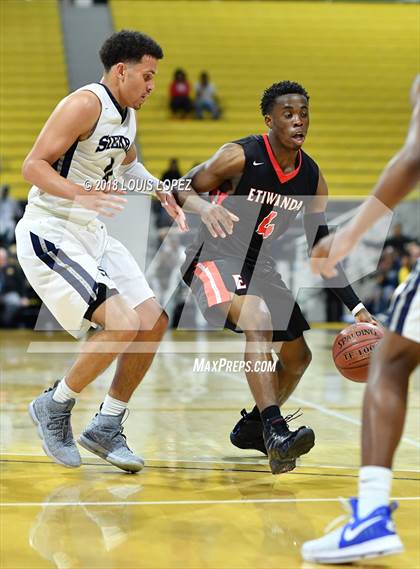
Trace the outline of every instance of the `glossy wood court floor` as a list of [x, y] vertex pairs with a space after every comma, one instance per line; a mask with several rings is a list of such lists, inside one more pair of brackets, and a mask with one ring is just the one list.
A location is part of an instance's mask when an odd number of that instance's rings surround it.
[[[67, 336], [2, 331], [1, 412], [1, 569], [42, 568], [219, 569], [314, 568], [300, 559], [301, 542], [321, 535], [332, 520], [345, 513], [338, 499], [356, 493], [359, 456], [360, 414], [363, 386], [342, 379], [335, 370], [329, 352], [335, 332], [314, 329], [306, 335], [313, 352], [313, 363], [283, 411], [290, 412], [300, 407], [304, 414], [296, 423], [312, 425], [317, 435], [316, 445], [294, 472], [279, 476], [270, 475], [264, 455], [233, 448], [228, 435], [244, 406], [249, 409], [251, 398], [242, 373], [194, 372], [193, 365], [196, 357], [238, 359], [243, 340], [231, 334], [168, 333], [162, 351], [132, 401], [125, 429], [130, 446], [146, 458], [146, 468], [138, 475], [126, 474], [82, 450], [83, 467], [73, 470], [54, 465], [45, 455], [26, 410], [30, 400], [64, 373], [75, 354], [58, 352], [57, 340], [68, 340]], [[420, 567], [419, 451], [419, 378], [411, 378], [409, 412], [403, 440], [398, 451], [392, 495], [400, 499], [395, 521], [407, 550], [403, 555], [372, 560], [358, 567], [416, 569]], [[84, 391], [73, 412], [73, 428], [76, 436], [97, 409], [112, 375], [112, 368]], [[220, 353], [237, 341], [238, 353]], [[194, 343], [198, 353], [190, 352]]]

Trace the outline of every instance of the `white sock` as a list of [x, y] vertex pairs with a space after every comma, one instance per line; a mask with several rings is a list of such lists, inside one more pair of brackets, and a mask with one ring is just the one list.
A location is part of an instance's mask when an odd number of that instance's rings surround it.
[[64, 377], [58, 384], [53, 396], [53, 400], [57, 402], [64, 403], [71, 399], [76, 398], [80, 393], [74, 391], [69, 388]]
[[389, 505], [392, 481], [392, 471], [388, 468], [376, 466], [365, 466], [360, 468], [359, 475], [359, 489], [358, 512], [359, 518], [364, 518], [379, 507]]
[[116, 416], [121, 414], [127, 407], [127, 403], [116, 399], [106, 394], [100, 413], [103, 415], [109, 415]]

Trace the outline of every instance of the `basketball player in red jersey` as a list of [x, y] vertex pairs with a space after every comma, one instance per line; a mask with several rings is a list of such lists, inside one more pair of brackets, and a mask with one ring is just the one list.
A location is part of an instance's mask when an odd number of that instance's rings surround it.
[[[191, 288], [205, 317], [209, 322], [244, 332], [246, 337], [245, 360], [249, 363], [246, 376], [256, 404], [251, 413], [242, 412], [243, 416], [231, 433], [231, 441], [236, 447], [257, 449], [269, 456], [271, 470], [275, 474], [292, 470], [295, 466], [297, 457], [308, 452], [314, 444], [314, 433], [310, 428], [302, 427], [295, 431], [288, 430], [288, 418], [281, 415], [280, 408], [294, 390], [311, 360], [311, 353], [302, 333], [310, 327], [277, 270], [270, 251], [272, 242], [282, 235], [301, 210], [305, 211], [304, 224], [309, 247], [328, 232], [325, 216], [328, 192], [327, 185], [316, 163], [301, 149], [309, 128], [309, 97], [304, 88], [295, 82], [283, 81], [265, 89], [260, 107], [270, 133], [262, 136], [251, 136], [223, 146], [209, 159], [186, 174], [197, 193], [214, 193], [214, 203], [209, 203], [188, 192], [179, 192], [178, 201], [188, 211], [200, 213], [203, 223], [193, 244], [188, 247], [183, 268], [184, 280]], [[372, 322], [370, 315], [341, 273], [326, 282], [353, 313], [357, 321]], [[264, 363], [273, 362], [272, 349], [277, 354], [279, 361], [275, 372], [261, 372]], [[208, 223], [210, 213], [214, 221]]]
[[[381, 342], [372, 359], [363, 406], [362, 441], [362, 465], [359, 476], [359, 499], [351, 499], [353, 515], [349, 523], [317, 540], [305, 543], [302, 549], [303, 559], [322, 563], [346, 563], [365, 558], [398, 553], [403, 551], [403, 545], [393, 525], [391, 514], [397, 503], [389, 504], [392, 479], [392, 463], [396, 449], [401, 439], [405, 419], [409, 377], [420, 361], [420, 296], [419, 292], [420, 264], [419, 259], [408, 279], [396, 290], [390, 309], [387, 329]], [[354, 248], [363, 234], [379, 219], [395, 207], [415, 186], [420, 180], [420, 74], [414, 82], [411, 90], [412, 116], [405, 144], [385, 169], [370, 198], [366, 201], [352, 221], [333, 236], [325, 238], [314, 248], [312, 265], [315, 272], [330, 276], [336, 273], [335, 265]]]

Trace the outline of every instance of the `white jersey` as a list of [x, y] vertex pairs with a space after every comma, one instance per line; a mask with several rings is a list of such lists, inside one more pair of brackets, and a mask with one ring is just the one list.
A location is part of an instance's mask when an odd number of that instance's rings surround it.
[[[101, 181], [111, 180], [117, 167], [121, 165], [130, 146], [134, 143], [136, 134], [136, 121], [134, 109], [128, 108], [123, 110], [107, 87], [100, 83], [93, 83], [82, 87], [76, 91], [87, 90], [93, 92], [101, 102], [101, 113], [93, 132], [85, 141], [77, 140], [60, 159], [51, 166], [62, 176], [84, 187], [93, 187]], [[32, 186], [28, 197], [29, 209], [35, 211], [39, 207], [58, 217], [63, 217], [84, 224], [88, 223], [97, 216], [97, 212], [85, 208], [77, 202], [58, 197], [45, 192], [36, 186]]]
[[390, 331], [398, 334], [405, 338], [415, 342], [420, 343], [420, 259], [418, 259], [407, 280], [400, 284], [394, 292], [392, 301], [388, 315], [388, 327]]

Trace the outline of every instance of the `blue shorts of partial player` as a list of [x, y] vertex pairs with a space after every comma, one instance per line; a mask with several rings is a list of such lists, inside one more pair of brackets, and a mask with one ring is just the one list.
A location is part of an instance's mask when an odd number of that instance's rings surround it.
[[396, 333], [409, 340], [420, 343], [420, 294], [419, 290], [420, 272], [420, 259], [419, 259], [406, 281], [400, 284], [394, 293], [391, 304], [388, 316], [387, 328], [392, 332]]

